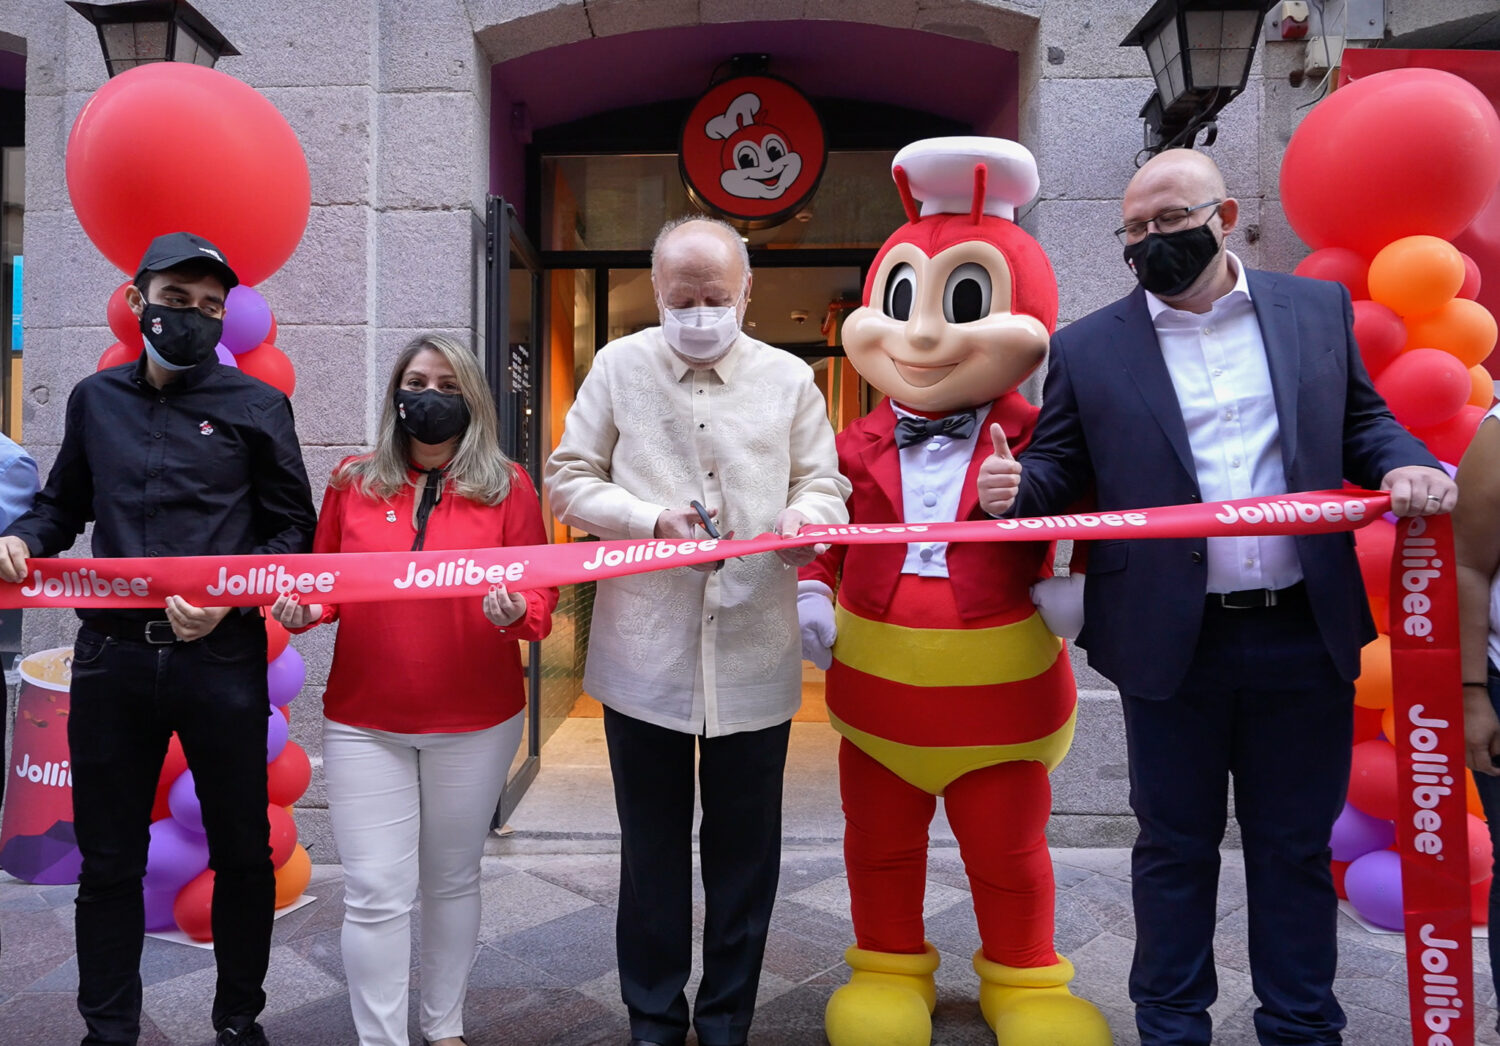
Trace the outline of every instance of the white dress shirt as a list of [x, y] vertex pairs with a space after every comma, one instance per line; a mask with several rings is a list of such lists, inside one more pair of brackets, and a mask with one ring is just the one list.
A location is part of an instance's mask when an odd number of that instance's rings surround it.
[[[770, 531], [780, 510], [793, 507], [814, 523], [846, 523], [850, 483], [839, 473], [833, 433], [810, 367], [793, 356], [741, 334], [722, 361], [694, 370], [668, 347], [657, 326], [611, 342], [598, 353], [567, 417], [564, 432], [545, 469], [549, 506], [560, 521], [605, 539], [651, 537], [660, 512], [697, 500], [716, 510], [719, 531], [748, 537]], [[710, 736], [760, 729], [788, 720], [801, 702], [801, 671], [796, 572], [770, 553], [728, 561], [715, 573], [676, 568], [598, 581], [584, 681], [586, 691], [614, 710], [660, 727]]]
[[[1242, 264], [1232, 252], [1227, 256], [1237, 283], [1204, 314], [1176, 310], [1148, 291], [1146, 300], [1186, 427], [1200, 490], [1204, 502], [1277, 495], [1288, 493], [1281, 452], [1278, 420], [1265, 347]], [[1292, 536], [1208, 538], [1207, 545], [1207, 592], [1225, 592], [1261, 588], [1280, 589], [1301, 581], [1302, 572]]]
[[[988, 404], [978, 408], [974, 430], [966, 439], [955, 439], [946, 435], [934, 435], [919, 443], [898, 449], [903, 493], [903, 520], [908, 523], [951, 522], [955, 520], [966, 474], [973, 456], [980, 428], [979, 420], [987, 416], [989, 408]], [[901, 573], [932, 577], [949, 577], [946, 561], [947, 542], [914, 542], [908, 544]], [[891, 402], [891, 407], [898, 418], [919, 416]]]

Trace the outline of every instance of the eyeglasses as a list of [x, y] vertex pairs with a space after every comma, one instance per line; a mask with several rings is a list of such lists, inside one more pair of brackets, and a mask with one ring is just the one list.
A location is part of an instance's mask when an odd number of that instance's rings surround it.
[[1206, 207], [1216, 208], [1204, 221], [1210, 221], [1224, 201], [1216, 199], [1195, 206], [1170, 208], [1145, 221], [1129, 222], [1114, 231], [1115, 236], [1124, 244], [1136, 243], [1147, 235], [1149, 226], [1154, 225], [1158, 233], [1171, 233], [1183, 230], [1189, 226], [1192, 214]]

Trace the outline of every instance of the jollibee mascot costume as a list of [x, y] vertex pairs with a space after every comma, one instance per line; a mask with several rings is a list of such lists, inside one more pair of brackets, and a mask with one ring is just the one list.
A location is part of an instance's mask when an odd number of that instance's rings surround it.
[[[929, 824], [941, 795], [969, 877], [982, 947], [974, 956], [983, 1014], [1001, 1046], [1110, 1046], [1109, 1027], [1096, 1007], [1068, 991], [1074, 968], [1054, 950], [1054, 879], [1045, 833], [1052, 800], [1047, 773], [1063, 759], [1074, 732], [1076, 692], [1066, 651], [1033, 607], [1028, 588], [1050, 570], [1048, 543], [917, 543], [834, 546], [801, 572], [798, 597], [805, 656], [826, 668], [829, 720], [842, 736], [839, 759], [847, 870], [856, 943], [845, 955], [853, 975], [829, 1000], [824, 1024], [832, 1046], [928, 1046], [939, 953], [924, 937], [923, 909]], [[1059, 307], [1055, 277], [1041, 246], [1014, 222], [1014, 209], [1034, 197], [1039, 181], [1033, 156], [1017, 142], [961, 136], [916, 142], [897, 153], [892, 171], [909, 221], [884, 243], [864, 287], [863, 304], [844, 321], [843, 344], [850, 362], [887, 399], [838, 435], [839, 468], [852, 482], [851, 523], [902, 521], [908, 524], [987, 518], [977, 504], [976, 474], [1002, 432], [1013, 451], [1029, 441], [1038, 412], [1015, 389], [1043, 361]]]

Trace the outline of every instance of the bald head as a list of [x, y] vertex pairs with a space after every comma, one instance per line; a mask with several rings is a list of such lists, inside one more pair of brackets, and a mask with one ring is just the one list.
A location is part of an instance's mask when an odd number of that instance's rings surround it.
[[1126, 223], [1149, 220], [1163, 211], [1178, 207], [1195, 207], [1211, 200], [1228, 200], [1228, 194], [1223, 177], [1214, 161], [1205, 154], [1186, 149], [1170, 149], [1158, 154], [1141, 167], [1127, 185], [1122, 203], [1122, 216]]
[[658, 236], [652, 252], [652, 279], [660, 305], [667, 309], [733, 306], [742, 312], [750, 281], [748, 254], [740, 234], [724, 222], [712, 219], [695, 218], [668, 224]]
[[[1223, 241], [1237, 224], [1238, 202], [1229, 196], [1221, 173], [1210, 157], [1187, 149], [1171, 149], [1158, 154], [1141, 167], [1127, 185], [1122, 202], [1122, 220], [1127, 229], [1127, 258], [1145, 285], [1173, 307], [1201, 313], [1232, 288], [1236, 278], [1228, 263]], [[1179, 281], [1142, 276], [1142, 263], [1159, 278], [1185, 259], [1174, 257], [1186, 242], [1181, 237], [1201, 237], [1198, 227], [1208, 227], [1218, 251], [1185, 289], [1174, 288]], [[1147, 231], [1157, 233], [1162, 238], [1153, 240]], [[1174, 247], [1162, 245], [1169, 236]]]

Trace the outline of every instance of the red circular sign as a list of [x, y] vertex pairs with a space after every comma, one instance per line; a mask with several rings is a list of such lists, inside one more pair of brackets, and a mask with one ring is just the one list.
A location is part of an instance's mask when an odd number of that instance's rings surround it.
[[679, 150], [680, 168], [689, 196], [703, 208], [747, 229], [765, 227], [787, 220], [814, 195], [826, 164], [827, 148], [823, 127], [810, 101], [788, 82], [764, 75], [733, 77], [714, 86], [695, 103], [683, 126]]

